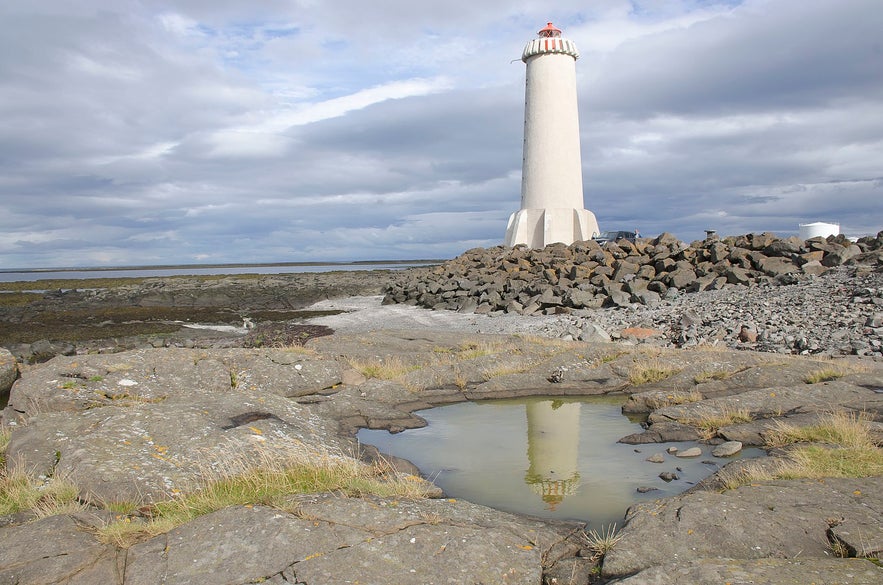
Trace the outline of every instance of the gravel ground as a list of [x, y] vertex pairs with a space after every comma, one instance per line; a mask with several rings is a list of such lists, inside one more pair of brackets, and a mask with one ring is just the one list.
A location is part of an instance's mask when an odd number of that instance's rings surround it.
[[379, 329], [434, 329], [482, 333], [527, 334], [592, 341], [617, 340], [676, 346], [703, 344], [721, 344], [733, 348], [796, 354], [857, 355], [883, 357], [883, 271], [864, 268], [842, 267], [798, 283], [787, 285], [734, 286], [721, 290], [678, 294], [665, 299], [656, 307], [633, 305], [627, 308], [581, 310], [570, 314], [533, 316], [499, 313], [484, 315], [429, 310], [407, 305], [381, 305], [381, 296], [353, 297], [323, 301], [312, 306], [315, 310], [342, 309], [348, 313], [312, 319], [310, 323], [325, 325], [339, 331], [367, 331]]

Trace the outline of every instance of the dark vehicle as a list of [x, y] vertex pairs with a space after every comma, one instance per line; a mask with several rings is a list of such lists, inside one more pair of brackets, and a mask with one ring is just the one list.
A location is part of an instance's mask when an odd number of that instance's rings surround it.
[[606, 231], [595, 237], [592, 239], [601, 245], [609, 241], [616, 242], [627, 240], [633, 243], [638, 236], [637, 232], [631, 231]]

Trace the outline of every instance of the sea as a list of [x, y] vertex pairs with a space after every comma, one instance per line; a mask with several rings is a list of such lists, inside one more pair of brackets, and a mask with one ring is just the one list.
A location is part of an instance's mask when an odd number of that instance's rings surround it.
[[156, 266], [78, 268], [18, 269], [0, 269], [0, 282], [34, 281], [63, 279], [134, 278], [174, 276], [225, 275], [248, 274], [281, 274], [344, 271], [399, 270], [413, 267], [440, 264], [444, 260], [402, 260], [396, 261], [317, 262], [250, 264], [231, 264]]

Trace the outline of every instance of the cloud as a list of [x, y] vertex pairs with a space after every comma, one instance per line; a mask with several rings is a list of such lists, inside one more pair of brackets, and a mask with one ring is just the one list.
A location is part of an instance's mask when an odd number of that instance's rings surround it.
[[368, 259], [455, 256], [471, 246], [501, 243], [508, 216], [519, 204], [525, 65], [518, 60], [525, 42], [552, 19], [582, 50], [577, 65], [586, 202], [605, 229], [638, 227], [645, 235], [668, 230], [685, 239], [701, 237], [706, 227], [728, 234], [767, 230], [795, 234], [798, 221], [838, 220], [848, 234], [876, 233], [883, 217], [879, 160], [883, 160], [883, 79], [879, 74], [883, 17], [874, 0], [808, 3], [795, 0], [689, 1], [563, 0], [552, 7], [524, 1], [422, 3], [400, 0], [377, 2], [183, 0], [133, 1], [79, 0], [61, 3], [0, 5], [0, 117], [0, 267], [31, 266]]

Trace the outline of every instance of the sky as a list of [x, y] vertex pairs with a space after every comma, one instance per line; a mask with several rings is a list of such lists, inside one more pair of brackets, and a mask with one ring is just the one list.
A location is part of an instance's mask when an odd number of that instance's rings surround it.
[[481, 0], [248, 0], [3, 0], [0, 15], [0, 269], [171, 264], [452, 258], [471, 248], [502, 245], [508, 217], [519, 208], [524, 102], [523, 46], [550, 20], [581, 50], [576, 64], [585, 206], [596, 214], [602, 230], [637, 229], [645, 236], [669, 232], [686, 242], [703, 237], [707, 228], [728, 236], [769, 230], [781, 236], [796, 235], [800, 223], [829, 220], [853, 237], [883, 230], [883, 15], [880, 0]]

